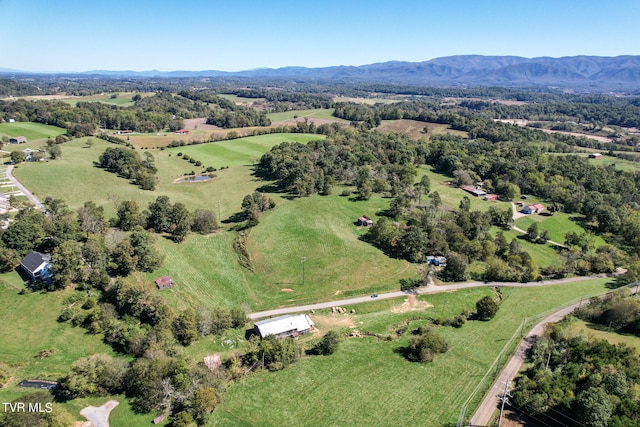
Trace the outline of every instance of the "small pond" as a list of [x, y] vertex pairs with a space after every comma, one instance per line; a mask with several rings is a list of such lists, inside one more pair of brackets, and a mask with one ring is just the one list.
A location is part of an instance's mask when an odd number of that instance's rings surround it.
[[203, 174], [205, 175], [186, 176], [182, 178], [176, 180], [175, 183], [192, 182], [198, 182], [207, 181], [213, 178], [215, 178], [215, 174]]

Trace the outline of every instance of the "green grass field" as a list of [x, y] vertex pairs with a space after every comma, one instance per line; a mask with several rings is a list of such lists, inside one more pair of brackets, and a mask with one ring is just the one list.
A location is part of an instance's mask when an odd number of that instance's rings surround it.
[[282, 122], [288, 120], [299, 119], [307, 117], [310, 118], [322, 119], [334, 121], [342, 123], [350, 123], [346, 120], [337, 118], [332, 115], [334, 111], [333, 109], [311, 109], [307, 110], [293, 110], [285, 112], [268, 114], [268, 116], [273, 123]]
[[242, 97], [232, 94], [220, 94], [219, 97], [226, 99], [232, 102], [237, 104], [250, 105], [255, 103], [264, 102], [266, 98], [250, 98]]
[[[116, 97], [112, 99], [113, 93], [107, 93], [92, 95], [77, 97], [72, 97], [62, 100], [65, 102], [74, 106], [79, 102], [100, 102], [105, 104], [114, 105], [125, 107], [134, 105], [132, 97], [138, 93], [130, 92], [122, 92], [120, 93], [115, 93]], [[155, 95], [152, 93], [139, 93], [143, 97]]]
[[[63, 199], [73, 208], [77, 208], [90, 199], [104, 208], [107, 216], [114, 215], [117, 204], [124, 200], [136, 200], [140, 206], [144, 207], [159, 195], [168, 195], [172, 202], [183, 202], [191, 209], [204, 208], [218, 210], [218, 199], [223, 219], [238, 211], [243, 197], [265, 183], [251, 176], [251, 169], [248, 165], [271, 147], [283, 141], [299, 141], [304, 143], [323, 136], [299, 134], [273, 134], [242, 139], [163, 150], [152, 150], [158, 170], [159, 187], [154, 191], [143, 191], [126, 180], [93, 165], [106, 148], [116, 146], [94, 137], [92, 147], [85, 146], [86, 138], [73, 140], [62, 145], [62, 158], [45, 163], [22, 163], [14, 171], [15, 176], [41, 200], [48, 195]], [[207, 182], [174, 184], [175, 180], [187, 173], [203, 171], [206, 166], [220, 167], [227, 166], [231, 168], [216, 172], [217, 178]], [[177, 156], [178, 151], [188, 154], [203, 162], [203, 166], [199, 168]]]
[[[63, 301], [74, 291], [68, 290], [49, 293], [28, 293], [20, 296], [17, 291], [24, 288], [22, 280], [16, 272], [0, 274], [0, 335], [1, 339], [0, 360], [12, 367], [14, 380], [9, 387], [0, 390], [0, 400], [9, 401], [3, 397], [15, 394], [24, 394], [28, 389], [19, 388], [15, 385], [23, 379], [35, 379], [56, 380], [67, 373], [71, 365], [76, 359], [95, 353], [113, 354], [111, 348], [102, 342], [101, 337], [87, 334], [83, 328], [74, 328], [65, 323], [58, 323], [57, 319], [63, 308]], [[51, 356], [42, 358], [36, 356], [43, 350], [51, 350]]]
[[[565, 234], [569, 232], [574, 232], [581, 235], [585, 230], [580, 224], [581, 215], [572, 215], [560, 212], [551, 216], [536, 214], [525, 216], [515, 221], [516, 226], [526, 231], [530, 225], [536, 222], [538, 225], [538, 231], [547, 230], [549, 234], [550, 239], [558, 243], [564, 244], [565, 238]], [[607, 243], [599, 236], [595, 236], [594, 243], [596, 247]]]
[[574, 319], [571, 324], [570, 330], [577, 334], [585, 335], [593, 338], [605, 340], [614, 345], [621, 344], [625, 344], [631, 347], [635, 347], [640, 352], [640, 337], [634, 335], [629, 333], [622, 333], [614, 331], [610, 331], [607, 327], [602, 325], [589, 323], [579, 319]]
[[480, 197], [476, 197], [470, 194], [458, 187], [453, 183], [453, 178], [434, 172], [432, 166], [424, 166], [418, 169], [419, 174], [416, 180], [417, 183], [422, 175], [426, 175], [430, 178], [431, 192], [437, 192], [440, 196], [443, 205], [451, 209], [456, 210], [459, 208], [460, 202], [465, 196], [469, 198], [471, 210], [478, 210], [483, 211], [487, 210], [492, 206], [498, 209], [503, 210], [509, 208], [511, 203], [500, 201], [485, 201]]
[[[235, 166], [250, 165], [258, 160], [266, 152], [274, 146], [284, 142], [299, 142], [305, 144], [310, 141], [327, 138], [323, 135], [286, 133], [284, 134], [271, 134], [256, 136], [246, 137], [239, 139], [203, 144], [171, 148], [165, 151], [174, 155], [180, 152], [201, 161], [206, 165], [210, 165], [218, 168], [222, 166]], [[185, 167], [189, 164], [184, 161]]]
[[65, 129], [54, 126], [31, 122], [15, 122], [13, 123], [0, 123], [0, 136], [5, 135], [12, 137], [23, 136], [27, 138], [27, 143], [23, 144], [12, 145], [6, 144], [4, 149], [11, 149], [11, 147], [18, 147], [22, 149], [30, 146], [28, 143], [39, 140], [44, 140], [48, 138], [54, 138], [59, 135], [67, 133]]
[[382, 98], [369, 98], [347, 97], [334, 97], [334, 102], [360, 103], [361, 104], [373, 105], [378, 103], [385, 104], [390, 104], [397, 103], [402, 101], [403, 97], [398, 97], [398, 99]]
[[[227, 391], [224, 402], [214, 412], [214, 423], [219, 426], [258, 425], [270, 426], [291, 425], [372, 425], [437, 426], [455, 423], [462, 405], [485, 374], [496, 357], [522, 325], [523, 318], [530, 318], [527, 329], [541, 313], [584, 295], [594, 295], [605, 291], [605, 279], [573, 284], [541, 288], [503, 289], [504, 300], [496, 318], [488, 322], [471, 321], [459, 329], [442, 327], [437, 330], [448, 341], [450, 350], [429, 364], [409, 363], [396, 350], [407, 343], [406, 335], [399, 340], [385, 341], [367, 337], [346, 339], [334, 355], [307, 357], [285, 370], [275, 373], [260, 373], [240, 380]], [[426, 300], [435, 306], [422, 312], [412, 312], [411, 316], [451, 316], [474, 306], [475, 301], [491, 292], [485, 288], [429, 296]], [[355, 328], [389, 331], [403, 324], [409, 315], [376, 311], [352, 315]], [[468, 409], [468, 416], [483, 396], [479, 392]], [[481, 389], [486, 390], [490, 385], [487, 381]], [[421, 322], [411, 322], [413, 328]]]

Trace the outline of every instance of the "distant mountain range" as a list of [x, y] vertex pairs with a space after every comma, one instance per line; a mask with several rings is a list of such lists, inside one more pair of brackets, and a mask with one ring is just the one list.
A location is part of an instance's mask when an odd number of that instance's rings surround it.
[[[360, 66], [336, 66], [319, 68], [289, 67], [275, 69], [265, 68], [236, 72], [228, 72], [212, 70], [202, 71], [146, 71], [142, 72], [95, 70], [74, 75], [97, 75], [132, 78], [138, 77], [183, 78], [226, 77], [294, 80], [304, 82], [380, 83], [434, 86], [494, 86], [528, 88], [539, 87], [593, 91], [636, 91], [640, 89], [640, 56], [619, 56], [615, 57], [581, 56], [554, 58], [549, 57], [529, 58], [510, 56], [461, 55], [438, 58], [422, 62], [407, 62], [393, 61]], [[25, 73], [0, 68], [0, 73]], [[66, 75], [74, 73], [59, 73]]]

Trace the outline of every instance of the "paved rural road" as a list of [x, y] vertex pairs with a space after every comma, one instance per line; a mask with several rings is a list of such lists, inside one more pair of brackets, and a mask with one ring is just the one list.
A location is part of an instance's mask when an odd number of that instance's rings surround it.
[[493, 386], [478, 409], [470, 420], [469, 425], [476, 426], [487, 426], [496, 409], [500, 405], [506, 382], [513, 380], [520, 370], [526, 359], [526, 354], [535, 341], [536, 337], [541, 336], [544, 330], [544, 326], [549, 323], [554, 323], [559, 322], [581, 304], [577, 303], [569, 307], [560, 310], [552, 314], [533, 327], [533, 328], [523, 340], [503, 370], [495, 381]]
[[[601, 274], [590, 276], [584, 276], [561, 279], [536, 282], [519, 283], [509, 282], [482, 282], [474, 281], [448, 285], [435, 286], [429, 286], [418, 289], [415, 293], [420, 294], [431, 294], [469, 288], [480, 287], [526, 287], [545, 286], [589, 280], [597, 278], [612, 277], [623, 273], [627, 270], [622, 270], [611, 275]], [[375, 299], [371, 296], [358, 297], [352, 298], [292, 307], [288, 307], [259, 312], [249, 313], [248, 317], [253, 320], [273, 316], [328, 308], [340, 306], [348, 306], [370, 301], [403, 297], [409, 295], [409, 292], [397, 291], [398, 292], [381, 293]]]
[[39, 199], [38, 199], [28, 190], [14, 177], [12, 173], [14, 165], [8, 165], [6, 171], [7, 178], [22, 192], [37, 209], [44, 211], [46, 210], [42, 204]]
[[[487, 426], [493, 414], [500, 404], [505, 385], [509, 381], [513, 381], [526, 360], [526, 354], [535, 341], [536, 337], [541, 336], [544, 330], [544, 326], [549, 323], [556, 323], [560, 321], [578, 307], [583, 302], [580, 302], [558, 311], [550, 315], [534, 326], [520, 344], [516, 351], [496, 380], [493, 386], [471, 419], [468, 425], [473, 426]], [[631, 294], [637, 294], [638, 290], [636, 286], [636, 290], [628, 289]]]

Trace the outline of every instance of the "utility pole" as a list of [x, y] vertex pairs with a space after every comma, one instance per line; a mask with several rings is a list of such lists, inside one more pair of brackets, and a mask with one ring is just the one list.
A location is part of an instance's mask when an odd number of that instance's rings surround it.
[[521, 338], [524, 337], [524, 328], [526, 323], [526, 319], [527, 318], [523, 319], [521, 327], [521, 333], [520, 331]]
[[551, 353], [549, 353], [548, 356], [545, 368], [545, 370], [548, 370], [549, 369], [549, 365], [551, 356]]
[[218, 220], [219, 224], [221, 222], [220, 205], [220, 201], [221, 200], [217, 199], [218, 211]]
[[306, 257], [302, 257], [301, 259], [302, 269], [302, 284], [304, 287], [305, 281], [305, 265]]
[[498, 423], [498, 427], [500, 427], [505, 403], [510, 396], [508, 393], [508, 389], [510, 385], [511, 381], [506, 381], [505, 384], [504, 393], [503, 393], [501, 406], [499, 419]]

